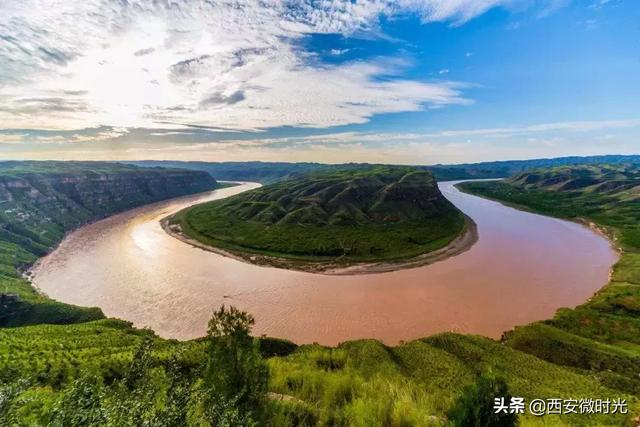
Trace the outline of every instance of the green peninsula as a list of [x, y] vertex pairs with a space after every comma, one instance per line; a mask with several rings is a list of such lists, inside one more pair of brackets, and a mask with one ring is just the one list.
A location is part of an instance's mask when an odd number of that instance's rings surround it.
[[169, 228], [201, 243], [239, 255], [254, 258], [264, 256], [303, 262], [355, 263], [400, 260], [418, 256], [447, 246], [468, 229], [470, 221], [441, 194], [431, 172], [410, 167], [353, 165], [338, 170], [316, 171], [228, 198], [191, 207], [177, 214], [169, 220]]

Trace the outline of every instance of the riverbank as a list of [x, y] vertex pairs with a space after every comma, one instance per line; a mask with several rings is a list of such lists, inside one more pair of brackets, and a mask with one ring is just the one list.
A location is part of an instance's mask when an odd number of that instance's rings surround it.
[[166, 233], [175, 238], [194, 247], [239, 261], [255, 265], [329, 275], [351, 275], [383, 273], [429, 265], [466, 252], [478, 241], [478, 235], [477, 226], [473, 220], [465, 215], [465, 223], [463, 232], [446, 245], [434, 251], [406, 259], [380, 262], [350, 263], [337, 261], [319, 262], [308, 262], [238, 251], [231, 251], [205, 244], [183, 233], [179, 224], [170, 224], [170, 216], [161, 219], [161, 226]]
[[[520, 264], [515, 266], [516, 273], [508, 278], [501, 269], [508, 264], [506, 255], [515, 253], [515, 246], [501, 249], [495, 225], [512, 224], [503, 233], [512, 237], [529, 225], [536, 233], [518, 240], [521, 259], [531, 259], [540, 275], [554, 268], [534, 258], [541, 251], [551, 259], [585, 249], [594, 240], [573, 241], [565, 233], [579, 228], [579, 234], [591, 233], [583, 227], [535, 215], [516, 213], [493, 202], [461, 194], [444, 184], [445, 193], [464, 210], [470, 210], [483, 236], [469, 253], [432, 266], [367, 277], [330, 277], [250, 266], [192, 248], [167, 235], [158, 222], [180, 206], [170, 203], [143, 211], [134, 217], [92, 224], [70, 237], [48, 262], [52, 268], [37, 277], [52, 290], [80, 285], [68, 293], [74, 297], [97, 284], [92, 293], [103, 296], [105, 304], [132, 310], [128, 315], [117, 315], [168, 336], [165, 325], [206, 325], [206, 319], [192, 319], [191, 313], [211, 313], [206, 301], [217, 307], [222, 303], [238, 306], [255, 314], [259, 325], [284, 325], [295, 342], [326, 341], [321, 337], [297, 338], [296, 329], [340, 334], [343, 327], [352, 328], [351, 322], [362, 318], [364, 326], [356, 337], [379, 337], [379, 327], [389, 328], [389, 336], [405, 341], [383, 339], [388, 345], [372, 339], [349, 341], [339, 338], [332, 347], [317, 345], [294, 346], [270, 359], [270, 392], [294, 397], [309, 406], [311, 414], [342, 414], [355, 408], [350, 402], [370, 408], [400, 403], [404, 412], [443, 417], [465, 386], [472, 384], [479, 370], [493, 370], [505, 378], [512, 393], [526, 399], [586, 396], [603, 399], [626, 398], [631, 413], [637, 414], [637, 401], [632, 397], [633, 377], [625, 384], [615, 369], [633, 367], [630, 355], [609, 348], [610, 343], [595, 342], [588, 348], [579, 340], [546, 345], [551, 327], [542, 321], [517, 330], [528, 332], [497, 341], [475, 335], [435, 333], [453, 329], [427, 330], [433, 324], [439, 329], [437, 315], [440, 306], [454, 319], [478, 325], [484, 320], [513, 310], [511, 325], [530, 323], [514, 318], [526, 308], [536, 308], [542, 303], [527, 291], [542, 284], [525, 281], [534, 275]], [[78, 325], [48, 326], [0, 330], [0, 339], [12, 349], [0, 364], [28, 376], [37, 373], [38, 385], [62, 376], [72, 381], [77, 371], [66, 369], [70, 347], [74, 365], [112, 379], [129, 364], [138, 344], [151, 332], [136, 330], [124, 322], [106, 320]], [[152, 337], [159, 364], [175, 353], [182, 364], [195, 367], [206, 356], [202, 340], [180, 341]], [[550, 416], [545, 420], [548, 425], [568, 424], [627, 425], [634, 415], [601, 415]], [[591, 266], [585, 261], [567, 280], [551, 280], [543, 295], [575, 280], [586, 288], [593, 274], [579, 275]], [[444, 283], [453, 296], [447, 299], [433, 290], [443, 270], [459, 271], [459, 275]], [[59, 395], [46, 387], [33, 388], [27, 391], [41, 402]], [[110, 293], [103, 271], [119, 273], [111, 279], [121, 286]], [[542, 350], [558, 360], [551, 363], [527, 354]], [[353, 396], [351, 401], [340, 400], [336, 380]], [[558, 252], [548, 242], [559, 234], [565, 250]], [[256, 335], [285, 336], [274, 328], [256, 330]], [[604, 363], [607, 369], [590, 372], [583, 365]], [[582, 351], [579, 370], [569, 358], [576, 354], [576, 347]], [[601, 318], [591, 318], [580, 327], [597, 328]], [[516, 285], [516, 293], [494, 287], [506, 282]], [[162, 319], [140, 318], [140, 313], [165, 314]], [[538, 421], [527, 414], [520, 419], [524, 426]], [[55, 262], [57, 255], [75, 247], [74, 253]], [[345, 318], [331, 303], [344, 303]], [[389, 287], [381, 294], [378, 282], [386, 279]], [[475, 253], [488, 246], [486, 256], [477, 259]], [[103, 270], [95, 260], [110, 261]], [[319, 301], [316, 292], [323, 292], [329, 298]], [[287, 303], [288, 296], [303, 292], [296, 298]], [[575, 297], [571, 306], [587, 298]], [[549, 315], [537, 314], [534, 319], [546, 319]], [[417, 333], [410, 328], [414, 325], [422, 325]], [[157, 298], [170, 285], [165, 298]], [[526, 340], [537, 345], [525, 349]], [[251, 301], [261, 304], [264, 310], [251, 305]], [[486, 281], [476, 281], [482, 275], [489, 276]], [[364, 308], [376, 315], [367, 317]], [[535, 246], [540, 239], [547, 245]], [[473, 317], [473, 309], [482, 311]]]
[[[592, 189], [608, 184], [606, 178], [597, 177], [583, 188], [560, 189], [551, 185], [531, 185], [535, 178], [524, 175], [499, 183], [467, 183], [460, 186], [461, 190], [500, 202], [518, 208], [579, 223], [606, 238], [619, 255], [618, 261], [611, 269], [608, 282], [580, 305], [572, 309], [561, 307], [551, 319], [517, 327], [505, 333], [502, 340], [507, 345], [553, 363], [594, 372], [605, 385], [640, 395], [640, 381], [637, 376], [640, 363], [640, 268], [640, 204], [633, 197], [633, 186], [621, 185], [618, 176], [616, 183], [620, 190], [601, 192]], [[550, 173], [552, 179], [579, 171], [558, 170]], [[548, 180], [558, 186], [559, 181]]]
[[[84, 227], [68, 237], [59, 248], [40, 262], [35, 270], [34, 283], [52, 298], [79, 305], [101, 307], [107, 316], [126, 319], [141, 327], [150, 327], [163, 337], [181, 339], [195, 338], [205, 333], [209, 312], [223, 304], [232, 304], [250, 312], [256, 317], [256, 333], [289, 339], [299, 343], [318, 343], [332, 345], [351, 339], [376, 338], [390, 345], [440, 332], [464, 332], [499, 338], [503, 332], [515, 326], [551, 317], [558, 307], [580, 305], [607, 281], [609, 269], [616, 259], [607, 241], [581, 226], [514, 210], [498, 203], [461, 193], [449, 182], [439, 184], [442, 193], [477, 224], [478, 240], [466, 251], [431, 264], [389, 271], [378, 274], [317, 274], [290, 269], [266, 268], [194, 247], [171, 236], [161, 227], [161, 220], [192, 205], [253, 189], [256, 184], [246, 184], [204, 195], [179, 199], [139, 209]], [[468, 232], [467, 238], [477, 238]]]

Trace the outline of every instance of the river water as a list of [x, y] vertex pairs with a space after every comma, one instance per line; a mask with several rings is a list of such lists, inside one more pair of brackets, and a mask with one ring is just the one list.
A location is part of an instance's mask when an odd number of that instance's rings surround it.
[[140, 327], [150, 327], [163, 337], [186, 339], [204, 335], [211, 312], [222, 304], [233, 305], [252, 313], [256, 320], [254, 333], [290, 339], [298, 343], [318, 343], [332, 345], [349, 339], [375, 338], [391, 344], [446, 331], [480, 334], [495, 338], [514, 326], [551, 317], [559, 307], [572, 307], [583, 302], [607, 282], [610, 269], [618, 256], [605, 238], [578, 224], [520, 211], [485, 199], [459, 192], [450, 181], [438, 184], [444, 195], [478, 224], [479, 241], [467, 252], [432, 265], [387, 273], [349, 276], [330, 276], [255, 266], [192, 247], [166, 234], [160, 226], [160, 219], [189, 205], [229, 196], [259, 186], [252, 183], [141, 207], [83, 227], [70, 234], [57, 249], [40, 261], [33, 269], [35, 285], [52, 298], [77, 305], [101, 307], [106, 315], [128, 320]]

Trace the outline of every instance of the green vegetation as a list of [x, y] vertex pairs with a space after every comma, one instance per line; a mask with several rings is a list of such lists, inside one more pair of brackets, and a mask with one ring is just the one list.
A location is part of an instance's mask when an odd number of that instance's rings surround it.
[[[152, 425], [226, 425], [250, 425], [251, 419], [261, 425], [287, 426], [292, 425], [416, 425], [440, 425], [448, 420], [463, 419], [469, 408], [464, 401], [485, 400], [504, 389], [506, 383], [511, 395], [526, 398], [627, 398], [636, 414], [639, 408], [629, 393], [607, 386], [586, 372], [553, 364], [484, 337], [442, 334], [392, 347], [373, 340], [351, 341], [334, 348], [312, 345], [297, 347], [289, 343], [288, 352], [266, 359], [269, 375], [267, 386], [264, 363], [256, 354], [258, 347], [264, 358], [270, 339], [249, 339], [250, 316], [232, 309], [222, 309], [213, 315], [207, 338], [184, 342], [159, 339], [151, 331], [133, 329], [126, 321], [107, 320], [71, 325], [44, 325], [0, 329], [0, 419], [8, 420], [10, 425], [47, 425], [60, 418], [67, 425], [86, 425], [79, 421], [91, 415], [98, 425], [138, 425], [145, 420]], [[633, 415], [612, 415], [578, 415], [545, 417], [545, 424], [626, 425]], [[519, 417], [521, 425], [538, 425], [539, 419], [527, 415]], [[492, 380], [488, 392], [485, 382], [490, 373], [499, 374], [500, 379]]]
[[22, 276], [21, 271], [59, 242], [68, 231], [87, 222], [134, 207], [160, 200], [209, 190], [216, 187], [216, 182], [206, 173], [173, 169], [141, 168], [135, 166], [101, 162], [0, 162], [0, 326], [13, 326], [43, 323], [68, 323], [90, 321], [104, 317], [100, 309], [78, 307], [57, 302], [38, 294]]
[[640, 238], [640, 168], [633, 165], [594, 165], [575, 167], [564, 167], [521, 174], [502, 182], [469, 182], [459, 186], [464, 190], [515, 206], [550, 215], [595, 224], [609, 234], [623, 252], [621, 258], [615, 266], [610, 283], [594, 295], [589, 301], [573, 310], [565, 309], [559, 310], [553, 319], [517, 328], [505, 334], [505, 341], [508, 345], [554, 363], [592, 372], [604, 384], [638, 395], [640, 390]]
[[[508, 402], [513, 398], [504, 379], [494, 377], [489, 373], [481, 375], [477, 382], [467, 387], [455, 406], [451, 410], [449, 416], [453, 425], [457, 427], [474, 426], [484, 426], [507, 427], [513, 426], [518, 424], [518, 415], [508, 411]], [[504, 410], [496, 411], [495, 406], [496, 398], [505, 408]]]
[[204, 394], [204, 411], [212, 425], [220, 425], [230, 418], [234, 420], [234, 424], [249, 424], [250, 420], [261, 419], [265, 404], [268, 378], [268, 370], [259, 350], [259, 345], [250, 335], [254, 320], [252, 316], [233, 307], [227, 309], [223, 306], [214, 313], [208, 325], [209, 353], [209, 362], [203, 377], [203, 382], [207, 388]]
[[[80, 426], [91, 425], [118, 426], [241, 426], [245, 425], [294, 426], [315, 425], [352, 426], [505, 425], [553, 425], [632, 426], [640, 412], [639, 368], [640, 364], [640, 249], [635, 241], [638, 225], [637, 186], [627, 183], [609, 191], [594, 191], [599, 182], [581, 188], [551, 188], [523, 175], [506, 182], [464, 184], [466, 189], [550, 214], [552, 209], [572, 214], [561, 216], [594, 221], [618, 238], [625, 251], [614, 272], [612, 282], [587, 303], [573, 310], [563, 308], [553, 319], [517, 328], [499, 341], [477, 336], [445, 333], [390, 347], [374, 340], [349, 341], [333, 348], [316, 345], [297, 346], [285, 340], [250, 337], [253, 320], [248, 314], [224, 306], [213, 314], [207, 337], [185, 342], [161, 339], [148, 330], [135, 329], [126, 321], [107, 319], [71, 324], [44, 324], [0, 329], [0, 426]], [[523, 396], [528, 403], [532, 398], [627, 399], [629, 414], [521, 416], [496, 418], [491, 412], [493, 397]], [[585, 168], [605, 182], [606, 171], [616, 170], [616, 180], [635, 181], [637, 170], [626, 166]], [[16, 276], [22, 301], [33, 298], [32, 311], [47, 301]], [[27, 263], [36, 258], [26, 241], [4, 243], [17, 250], [17, 258]], [[538, 173], [551, 179], [565, 173], [563, 169]]]
[[[361, 167], [361, 164], [331, 165], [316, 163], [257, 162], [208, 162], [186, 161], [153, 161], [149, 160], [129, 162], [136, 165], [147, 167], [168, 167], [204, 171], [219, 180], [259, 182], [265, 184], [269, 184], [285, 179], [293, 178], [313, 171], [341, 169], [348, 167]], [[509, 161], [499, 161], [467, 164], [419, 166], [414, 167], [432, 172], [438, 181], [470, 179], [502, 178], [533, 169], [544, 168], [566, 165], [606, 163], [613, 164], [634, 162], [640, 164], [640, 155], [607, 155], [605, 156], [571, 157]]]
[[384, 166], [362, 166], [337, 170], [312, 172], [298, 179], [286, 180], [228, 198], [191, 207], [179, 213], [171, 219], [170, 224], [179, 224], [185, 234], [209, 245], [240, 253], [251, 253], [307, 261], [361, 262], [408, 258], [443, 247], [460, 234], [465, 227], [464, 216], [440, 194], [431, 173], [413, 168]]
[[182, 343], [158, 338], [150, 331], [133, 329], [129, 323], [115, 320], [105, 320], [74, 325], [42, 325], [0, 330], [0, 425], [48, 425], [69, 427], [93, 425], [110, 426], [249, 426], [264, 420], [271, 408], [266, 398], [267, 368], [258, 350], [260, 342], [249, 335], [252, 319], [246, 314], [233, 309], [223, 308], [213, 314], [207, 339]]

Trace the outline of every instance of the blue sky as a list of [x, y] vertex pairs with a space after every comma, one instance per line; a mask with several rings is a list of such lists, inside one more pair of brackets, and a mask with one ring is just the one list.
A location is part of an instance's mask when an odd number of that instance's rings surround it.
[[259, 1], [212, 0], [205, 2], [90, 0], [81, 3], [58, 0], [7, 0], [0, 8], [0, 159], [140, 159], [312, 161], [331, 162], [357, 161], [424, 164], [614, 153], [640, 153], [640, 3], [633, 0], [491, 0]]

